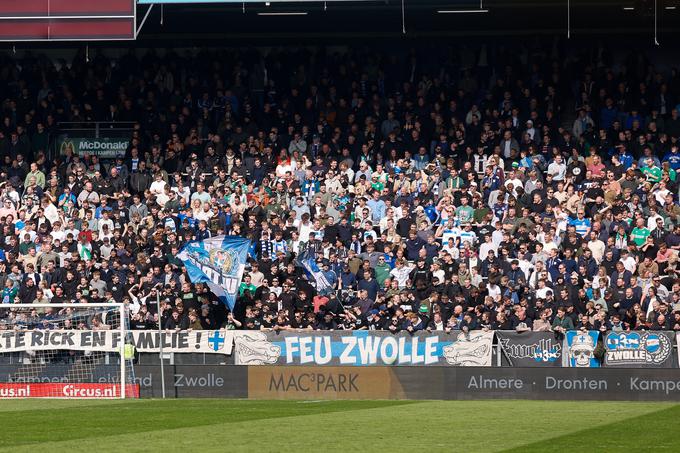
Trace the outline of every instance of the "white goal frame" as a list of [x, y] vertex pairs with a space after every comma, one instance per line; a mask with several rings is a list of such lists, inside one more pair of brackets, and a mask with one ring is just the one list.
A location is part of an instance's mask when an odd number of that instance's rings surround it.
[[[53, 308], [117, 308], [120, 316], [120, 325], [119, 330], [121, 335], [121, 339], [118, 353], [120, 354], [120, 393], [118, 398], [125, 399], [126, 395], [126, 385], [127, 387], [126, 377], [125, 340], [127, 331], [126, 326], [126, 309], [125, 304], [121, 303], [67, 303], [43, 304], [39, 303], [37, 304], [12, 304], [0, 305], [0, 309], [22, 309]], [[75, 396], [69, 398], [78, 399], [79, 397]]]

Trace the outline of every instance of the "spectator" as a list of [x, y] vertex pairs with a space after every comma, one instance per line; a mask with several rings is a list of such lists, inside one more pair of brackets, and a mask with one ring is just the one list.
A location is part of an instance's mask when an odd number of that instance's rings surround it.
[[[550, 60], [536, 53], [541, 61], [529, 75], [520, 64], [498, 60], [496, 74], [507, 74], [508, 80], [488, 81], [467, 70], [461, 76], [447, 64], [430, 65], [417, 50], [413, 55], [419, 71], [413, 80], [396, 70], [400, 57], [376, 63], [380, 70], [354, 73], [358, 54], [351, 50], [343, 56], [298, 56], [302, 76], [292, 79], [280, 71], [285, 57], [274, 53], [265, 62], [270, 92], [240, 80], [226, 80], [223, 75], [248, 73], [251, 59], [206, 52], [192, 59], [171, 54], [163, 59], [127, 56], [113, 64], [102, 54], [101, 61], [112, 73], [102, 75], [91, 62], [73, 61], [67, 83], [47, 58], [24, 64], [8, 59], [7, 104], [27, 94], [36, 101], [23, 119], [7, 112], [0, 143], [8, 158], [0, 169], [1, 280], [3, 305], [22, 301], [129, 300], [132, 328], [205, 329], [223, 328], [267, 329], [386, 329], [391, 331], [507, 329], [563, 332], [578, 327], [601, 330], [674, 328], [680, 310], [677, 265], [680, 242], [678, 188], [680, 121], [677, 111], [644, 111], [619, 97], [618, 87], [609, 84], [612, 75], [632, 98], [643, 95], [629, 68], [612, 70], [595, 55]], [[177, 255], [186, 243], [226, 234], [249, 238], [253, 245], [234, 311], [230, 313], [205, 284], [192, 284]], [[82, 103], [92, 106], [92, 120], [125, 113], [135, 124], [125, 155], [106, 158], [73, 154], [48, 157], [43, 145], [58, 123], [80, 118]], [[600, 89], [576, 93], [577, 109], [572, 111], [563, 100], [574, 96], [553, 73], [553, 67], [593, 82]], [[310, 249], [330, 287], [320, 292], [296, 259]], [[645, 89], [679, 98], [678, 84], [652, 65], [650, 75], [659, 82]], [[38, 97], [31, 80], [43, 80], [52, 94]], [[159, 314], [153, 302], [157, 291], [169, 298]], [[89, 93], [89, 85], [100, 87], [103, 101]], [[220, 70], [211, 61], [226, 61]]]

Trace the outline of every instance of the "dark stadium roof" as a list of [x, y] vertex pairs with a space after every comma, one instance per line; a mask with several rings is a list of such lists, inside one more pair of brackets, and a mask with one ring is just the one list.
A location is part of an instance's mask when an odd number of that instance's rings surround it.
[[[265, 39], [275, 37], [293, 40], [292, 44], [305, 45], [304, 39], [318, 37], [328, 38], [353, 36], [367, 38], [393, 37], [402, 35], [401, 0], [347, 2], [329, 1], [325, 8], [324, 1], [276, 3], [266, 6], [265, 2], [246, 4], [244, 13], [242, 3], [164, 5], [163, 10], [163, 25], [159, 24], [161, 5], [156, 5], [142, 31], [140, 39], [167, 39], [170, 34], [188, 39], [243, 38]], [[455, 36], [490, 36], [535, 35], [567, 33], [567, 0], [483, 0], [483, 6], [489, 12], [481, 14], [438, 14], [439, 10], [472, 10], [481, 8], [479, 1], [429, 0], [405, 0], [405, 20], [408, 37]], [[649, 0], [571, 0], [571, 18], [572, 36], [583, 34], [601, 35], [622, 34], [636, 34], [652, 36], [654, 22], [652, 16], [654, 2]], [[677, 33], [680, 15], [680, 0], [658, 0], [659, 16], [658, 24], [660, 37]], [[307, 12], [305, 16], [264, 16], [257, 14], [265, 12]], [[139, 6], [138, 14], [141, 19], [149, 6]]]

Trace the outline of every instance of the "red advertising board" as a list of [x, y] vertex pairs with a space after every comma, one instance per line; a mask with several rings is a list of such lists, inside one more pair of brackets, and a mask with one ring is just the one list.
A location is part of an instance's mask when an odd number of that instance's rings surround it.
[[24, 20], [0, 19], [0, 40], [14, 41], [29, 40], [75, 40], [130, 39], [134, 37], [134, 21], [127, 19], [50, 19], [46, 20], [38, 19]]
[[[105, 399], [120, 398], [121, 394], [121, 387], [119, 384], [107, 383], [0, 383], [0, 399], [9, 398], [72, 398], [95, 399]], [[125, 389], [127, 398], [139, 398], [139, 385], [135, 384], [127, 384]]]
[[77, 40], [82, 41], [135, 39], [136, 7], [135, 0], [109, 0], [103, 1], [81, 0], [1, 0], [0, 5], [0, 41], [64, 40]]
[[109, 15], [118, 16], [125, 15], [134, 16], [135, 3], [134, 0], [107, 0], [103, 1], [81, 0], [4, 0], [0, 2], [0, 16], [9, 17], [25, 17], [29, 16], [44, 17], [50, 17], [63, 15], [70, 16], [92, 16]]

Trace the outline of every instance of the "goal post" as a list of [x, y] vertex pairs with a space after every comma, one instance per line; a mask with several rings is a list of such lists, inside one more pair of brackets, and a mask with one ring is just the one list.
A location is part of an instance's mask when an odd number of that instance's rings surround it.
[[0, 305], [0, 398], [27, 398], [31, 397], [56, 398], [139, 398], [139, 386], [135, 383], [133, 366], [134, 348], [128, 328], [127, 307], [121, 303], [75, 303], [71, 304], [14, 304]]

